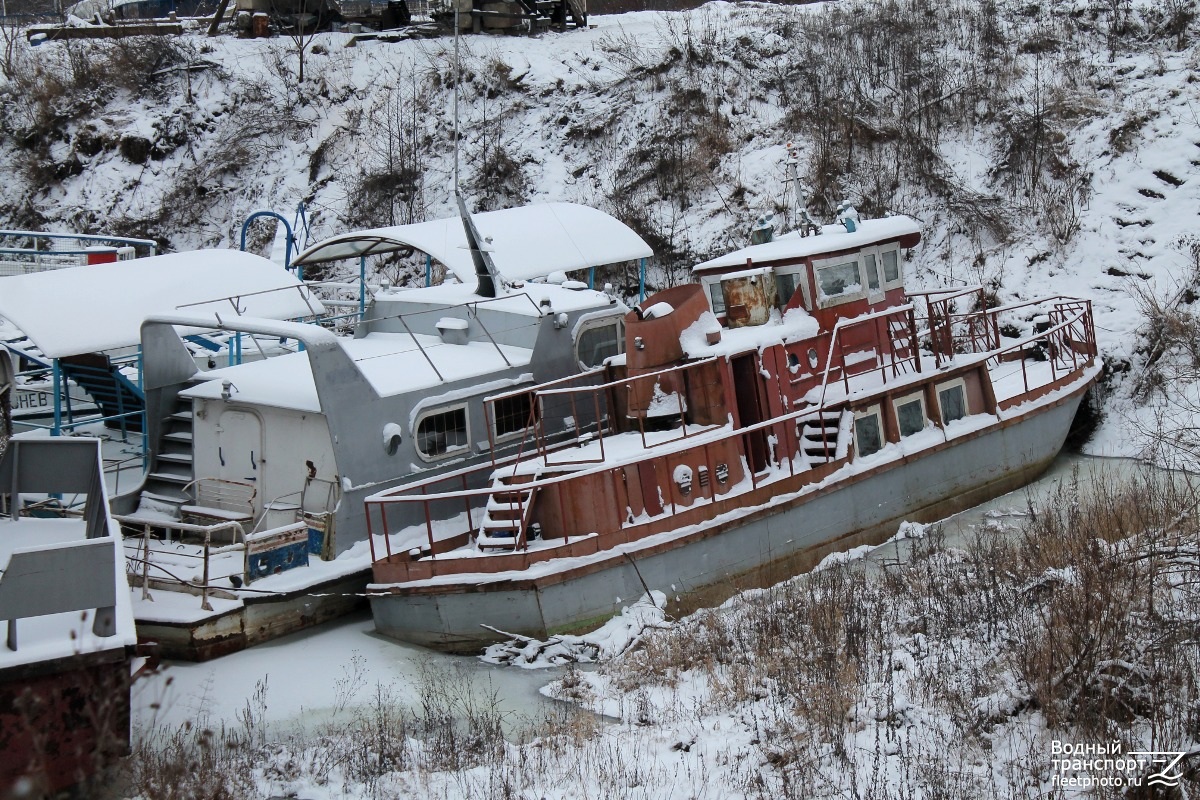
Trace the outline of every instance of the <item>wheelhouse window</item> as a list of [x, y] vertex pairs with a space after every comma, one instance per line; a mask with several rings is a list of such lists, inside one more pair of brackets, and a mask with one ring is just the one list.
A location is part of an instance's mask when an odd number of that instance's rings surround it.
[[896, 283], [901, 280], [901, 274], [898, 256], [898, 248], [881, 252], [881, 259], [883, 267], [883, 273], [884, 281], [889, 284]]
[[858, 262], [854, 260], [841, 262], [824, 266], [819, 266], [816, 271], [817, 281], [820, 297], [827, 303], [835, 304], [843, 300], [849, 300], [859, 297], [863, 290], [862, 279]]
[[519, 394], [501, 398], [491, 404], [492, 408], [494, 436], [498, 440], [523, 432], [531, 422], [532, 395], [527, 392]]
[[419, 418], [415, 435], [415, 442], [419, 453], [427, 459], [444, 457], [467, 449], [469, 441], [467, 409], [464, 404], [452, 408], [430, 412]]
[[777, 295], [780, 307], [783, 308], [787, 306], [797, 289], [799, 277], [797, 272], [786, 273], [776, 272], [776, 281]]
[[725, 305], [722, 287], [719, 279], [705, 283], [714, 315], [720, 315], [725, 313]]
[[877, 291], [880, 287], [879, 271], [875, 254], [871, 253], [864, 253], [863, 260], [867, 278], [868, 288], [873, 291]]
[[898, 426], [901, 437], [906, 437], [924, 430], [928, 421], [925, 411], [923, 396], [918, 393], [895, 399], [894, 404]]
[[884, 444], [879, 406], [873, 406], [866, 411], [856, 413], [854, 425], [854, 431], [857, 456], [869, 456], [881, 450]]
[[938, 404], [943, 425], [965, 417], [968, 413], [964, 382], [960, 379], [951, 383], [939, 385], [937, 390]]
[[604, 319], [584, 324], [576, 342], [576, 352], [577, 360], [583, 368], [591, 368], [599, 366], [609, 357], [617, 355], [624, 350], [620, 319], [616, 317], [609, 317]]

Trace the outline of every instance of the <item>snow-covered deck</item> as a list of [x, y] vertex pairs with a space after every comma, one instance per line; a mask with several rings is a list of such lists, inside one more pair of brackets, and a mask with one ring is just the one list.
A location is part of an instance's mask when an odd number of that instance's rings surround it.
[[[114, 546], [116, 553], [114, 572], [108, 577], [115, 587], [115, 622], [116, 632], [114, 636], [98, 636], [92, 631], [97, 609], [93, 608], [21, 618], [17, 621], [18, 646], [15, 652], [0, 644], [0, 669], [21, 665], [132, 646], [137, 642], [130, 598], [126, 589], [125, 563], [120, 547]], [[24, 517], [15, 520], [6, 516], [0, 518], [0, 574], [8, 571], [14, 552], [37, 550], [51, 554], [58, 549], [88, 542], [109, 542], [109, 538], [86, 540], [86, 523], [79, 519], [47, 519]], [[114, 545], [119, 544], [119, 533], [114, 522], [109, 521], [109, 534]], [[54, 587], [47, 585], [47, 592]]]

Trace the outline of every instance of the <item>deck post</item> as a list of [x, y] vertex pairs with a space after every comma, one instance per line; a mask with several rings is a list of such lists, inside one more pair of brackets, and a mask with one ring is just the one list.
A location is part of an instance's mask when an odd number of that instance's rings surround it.
[[359, 262], [359, 278], [360, 288], [359, 311], [359, 320], [362, 321], [365, 316], [366, 275], [366, 255], [360, 255]]
[[639, 260], [639, 302], [644, 301], [646, 296], [645, 291], [646, 263], [646, 258], [644, 257]]
[[144, 601], [153, 601], [153, 597], [149, 594], [148, 581], [150, 558], [150, 526], [147, 522], [143, 527], [143, 557], [142, 580], [142, 592], [141, 599]]
[[425, 275], [425, 286], [428, 287], [432, 285], [432, 258], [430, 254], [426, 254]]
[[210, 551], [210, 545], [211, 531], [205, 530], [203, 571], [202, 576], [202, 610], [209, 611], [213, 610], [208, 598], [209, 571]]
[[53, 426], [51, 432], [51, 436], [61, 436], [62, 412], [62, 400], [61, 396], [63, 385], [59, 358], [55, 358], [52, 363], [54, 406]]

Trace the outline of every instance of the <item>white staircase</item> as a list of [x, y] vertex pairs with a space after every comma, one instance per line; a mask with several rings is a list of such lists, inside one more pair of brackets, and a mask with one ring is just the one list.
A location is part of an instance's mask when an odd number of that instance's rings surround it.
[[838, 457], [838, 442], [841, 423], [842, 412], [827, 410], [818, 413], [814, 418], [806, 420], [801, 427], [800, 446], [805, 461], [809, 466], [831, 462]]
[[525, 548], [536, 491], [530, 488], [525, 488], [523, 484], [535, 479], [537, 476], [521, 476], [519, 480], [515, 479], [494, 478], [482, 521], [477, 532], [476, 545], [479, 550], [506, 550], [513, 551]]

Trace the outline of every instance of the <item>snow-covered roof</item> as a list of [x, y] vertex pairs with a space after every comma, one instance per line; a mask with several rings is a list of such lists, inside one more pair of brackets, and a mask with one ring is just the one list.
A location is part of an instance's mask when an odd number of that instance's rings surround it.
[[[499, 272], [508, 280], [525, 280], [551, 274], [650, 257], [654, 252], [634, 231], [608, 214], [586, 206], [564, 202], [555, 202], [473, 214], [473, 219]], [[446, 266], [462, 281], [474, 285], [475, 271], [461, 219], [456, 216], [415, 224], [380, 228], [337, 235], [306, 249], [293, 260], [293, 264], [302, 265], [392, 252], [412, 247], [426, 253]]]
[[324, 308], [293, 275], [267, 259], [240, 251], [209, 249], [8, 277], [0, 280], [0, 314], [22, 330], [49, 358], [135, 346], [140, 340], [140, 327], [145, 317], [182, 309], [189, 313], [216, 313], [228, 318], [239, 314], [283, 320], [323, 312]]
[[[436, 336], [389, 333], [374, 333], [361, 339], [338, 338], [337, 342], [355, 362], [375, 391], [383, 397], [409, 392], [421, 392], [444, 383], [493, 374], [510, 367], [520, 368], [530, 363], [532, 353], [530, 349], [482, 342], [449, 345]], [[223, 379], [228, 379], [239, 402], [318, 413], [321, 409], [308, 355], [301, 352], [200, 373], [195, 377], [212, 379], [180, 392], [183, 397], [214, 399], [221, 397]], [[435, 373], [430, 361], [435, 365], [442, 379]]]
[[900, 215], [878, 219], [864, 220], [857, 223], [855, 232], [851, 233], [841, 224], [824, 226], [820, 235], [802, 237], [796, 232], [791, 232], [766, 243], [748, 246], [741, 249], [704, 262], [693, 267], [693, 272], [702, 272], [714, 269], [733, 267], [746, 267], [748, 260], [754, 264], [815, 256], [820, 254], [864, 247], [879, 241], [920, 234], [920, 225], [910, 217]]
[[551, 283], [529, 282], [513, 289], [501, 290], [496, 298], [483, 298], [475, 293], [475, 283], [445, 283], [429, 287], [409, 288], [393, 287], [375, 294], [376, 299], [382, 301], [401, 301], [415, 305], [427, 304], [436, 308], [469, 303], [478, 304], [476, 309], [536, 318], [546, 311], [539, 306], [543, 300], [549, 300], [553, 311], [576, 311], [612, 305], [611, 299], [600, 291], [585, 289], [571, 289]]

